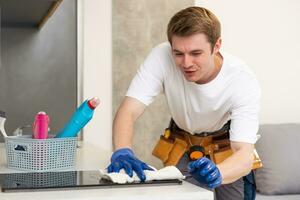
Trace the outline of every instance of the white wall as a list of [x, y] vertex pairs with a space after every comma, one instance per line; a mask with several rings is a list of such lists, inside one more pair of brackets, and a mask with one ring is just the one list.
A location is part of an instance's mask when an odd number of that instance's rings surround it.
[[300, 122], [300, 61], [299, 57], [300, 49], [300, 1], [296, 0], [283, 1], [281, 0], [266, 0], [262, 1], [258, 0], [247, 1], [233, 0], [220, 1], [218, 0], [195, 0], [196, 5], [205, 7], [209, 9], [217, 15], [221, 22], [222, 26], [223, 50], [240, 57], [255, 71], [262, 88], [262, 107], [260, 117], [260, 123], [267, 123]]
[[[222, 31], [223, 39], [223, 49], [244, 59], [256, 73], [262, 88], [262, 100], [261, 123], [300, 122], [300, 106], [298, 102], [300, 98], [300, 80], [297, 75], [300, 74], [300, 59], [297, 59], [297, 53], [300, 52], [300, 29], [299, 25], [300, 14], [298, 11], [300, 8], [300, 1], [296, 0], [283, 1], [279, 0], [270, 0], [258, 1], [260, 0], [246, 1], [233, 0], [219, 1], [215, 0], [205, 1], [195, 0], [196, 4], [204, 6], [213, 11], [220, 19], [223, 27]], [[106, 150], [111, 150], [112, 97], [111, 62], [111, 52], [112, 48], [111, 39], [111, 0], [79, 0], [79, 25], [78, 29], [79, 45], [79, 65], [83, 65], [83, 69], [79, 75], [79, 78], [83, 83], [81, 100], [94, 96], [99, 96], [101, 100], [101, 106], [96, 111], [94, 118], [84, 130], [84, 140], [94, 144]]]
[[111, 0], [79, 0], [78, 11], [78, 51], [79, 57], [78, 64], [82, 66], [82, 69], [79, 73], [79, 79], [82, 83], [81, 94], [81, 100], [95, 96], [99, 97], [101, 101], [100, 107], [95, 110], [95, 113], [93, 118], [84, 130], [84, 140], [105, 150], [112, 150], [112, 145], [111, 134], [112, 130], [111, 126], [112, 122], [112, 73], [111, 66], [112, 48], [111, 39], [112, 35], [111, 30]]

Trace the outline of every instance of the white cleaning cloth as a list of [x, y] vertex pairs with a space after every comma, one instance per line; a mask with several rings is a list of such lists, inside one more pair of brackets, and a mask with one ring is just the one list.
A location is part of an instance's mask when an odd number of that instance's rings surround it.
[[[174, 166], [168, 166], [158, 170], [154, 169], [154, 171], [144, 170], [144, 172], [146, 177], [146, 181], [158, 180], [177, 179], [181, 179], [181, 180], [185, 178], [179, 170]], [[124, 170], [122, 170], [118, 173], [112, 172], [114, 173], [107, 173], [107, 170], [100, 170], [100, 178], [106, 179], [112, 181], [112, 182], [122, 184], [136, 182], [140, 182], [140, 180], [136, 173], [134, 172], [132, 177], [126, 174]]]

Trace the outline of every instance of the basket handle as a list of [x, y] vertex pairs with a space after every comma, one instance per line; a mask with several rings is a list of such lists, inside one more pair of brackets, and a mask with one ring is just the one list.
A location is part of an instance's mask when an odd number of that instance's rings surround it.
[[26, 145], [15, 145], [14, 148], [15, 151], [21, 151], [26, 152], [28, 149]]

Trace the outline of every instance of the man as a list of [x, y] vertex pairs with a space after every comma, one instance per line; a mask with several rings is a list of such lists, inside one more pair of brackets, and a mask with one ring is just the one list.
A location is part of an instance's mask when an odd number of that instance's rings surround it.
[[260, 89], [254, 75], [242, 61], [230, 55], [220, 51], [222, 42], [221, 37], [221, 26], [215, 15], [205, 8], [197, 7], [190, 7], [176, 13], [169, 22], [167, 32], [169, 41], [161, 44], [154, 48], [142, 65], [134, 78], [116, 115], [113, 126], [113, 139], [115, 151], [112, 156], [111, 163], [108, 168], [108, 172], [117, 172], [123, 168], [131, 177], [134, 170], [143, 182], [146, 178], [142, 170], [152, 170], [149, 166], [134, 156], [132, 149], [133, 127], [136, 120], [161, 91], [165, 94], [172, 118], [177, 127], [192, 137], [197, 137], [198, 133], [214, 133], [230, 123], [229, 137], [232, 154], [223, 161], [217, 164], [210, 160], [208, 156], [190, 162], [185, 151], [179, 162], [174, 163], [184, 172], [187, 168], [192, 177], [187, 179], [191, 182], [215, 190], [216, 199], [255, 199], [255, 189], [252, 170], [254, 144], [257, 139]]

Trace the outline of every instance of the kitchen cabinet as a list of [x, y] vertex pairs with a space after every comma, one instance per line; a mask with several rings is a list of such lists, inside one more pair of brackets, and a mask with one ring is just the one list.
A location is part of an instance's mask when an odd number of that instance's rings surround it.
[[1, 23], [2, 27], [23, 27], [42, 28], [43, 26], [56, 10], [60, 4], [61, 4], [62, 0], [9, 0], [0, 0], [1, 10]]

